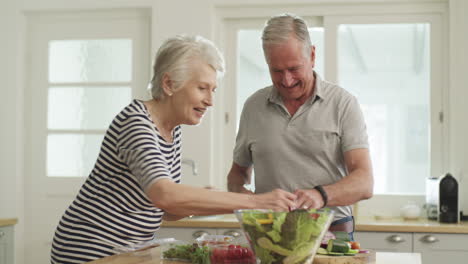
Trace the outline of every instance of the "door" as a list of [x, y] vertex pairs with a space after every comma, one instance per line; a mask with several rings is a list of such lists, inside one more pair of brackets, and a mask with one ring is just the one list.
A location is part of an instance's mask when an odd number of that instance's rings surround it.
[[74, 198], [93, 166], [99, 152], [99, 148], [106, 129], [116, 114], [134, 98], [144, 99], [150, 71], [149, 54], [149, 15], [143, 10], [108, 11], [30, 14], [29, 19], [29, 55], [30, 65], [25, 96], [25, 106], [27, 125], [25, 208], [25, 233], [26, 263], [50, 263], [50, 249], [54, 231], [62, 214]]

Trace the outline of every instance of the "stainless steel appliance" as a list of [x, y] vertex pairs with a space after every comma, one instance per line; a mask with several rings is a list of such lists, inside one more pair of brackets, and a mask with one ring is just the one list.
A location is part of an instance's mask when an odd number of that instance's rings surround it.
[[436, 177], [426, 178], [426, 202], [425, 207], [428, 219], [431, 220], [437, 220], [438, 218], [438, 201], [439, 197], [438, 186], [439, 178]]

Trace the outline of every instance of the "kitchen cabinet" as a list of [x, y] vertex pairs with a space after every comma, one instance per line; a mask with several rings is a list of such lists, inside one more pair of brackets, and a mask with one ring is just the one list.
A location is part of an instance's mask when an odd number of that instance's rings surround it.
[[173, 238], [184, 241], [188, 242], [192, 241], [198, 237], [202, 236], [203, 234], [212, 235], [225, 235], [234, 236], [236, 243], [246, 244], [247, 240], [240, 229], [232, 228], [194, 228], [172, 227], [161, 227], [156, 234], [158, 238]]
[[13, 226], [3, 226], [1, 227], [0, 228], [0, 264], [9, 264], [14, 263], [13, 258], [14, 252], [13, 248], [14, 248], [13, 230]]
[[468, 259], [468, 234], [447, 234], [425, 233], [413, 233], [413, 252], [421, 253], [422, 257], [422, 263], [427, 264], [437, 264], [449, 262], [450, 263], [465, 263]]
[[408, 252], [421, 253], [422, 257], [422, 263], [427, 264], [439, 264], [449, 261], [449, 263], [465, 263], [468, 258], [468, 234], [455, 234], [433, 233], [407, 233], [375, 232], [356, 232], [355, 237], [356, 241], [359, 241], [362, 247], [378, 251], [397, 252]]
[[217, 234], [220, 235], [227, 235], [232, 236], [235, 238], [235, 242], [241, 244], [248, 244], [248, 242], [243, 233], [241, 229], [217, 229]]
[[214, 228], [187, 228], [179, 227], [175, 228], [171, 227], [161, 227], [156, 233], [157, 238], [174, 238], [178, 240], [187, 241], [185, 242], [190, 242], [204, 234], [211, 235], [216, 235], [218, 231]]
[[360, 242], [360, 243], [364, 248], [368, 248], [376, 251], [383, 252], [412, 252], [412, 244], [413, 238], [412, 233], [394, 232], [355, 232], [354, 236], [355, 240]]

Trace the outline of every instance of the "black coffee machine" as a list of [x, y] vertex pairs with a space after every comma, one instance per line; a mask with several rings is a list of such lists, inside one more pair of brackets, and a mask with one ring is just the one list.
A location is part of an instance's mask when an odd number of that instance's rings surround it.
[[457, 181], [449, 172], [440, 178], [438, 186], [439, 188], [439, 197], [438, 216], [439, 222], [450, 223], [455, 223], [459, 222], [459, 190]]

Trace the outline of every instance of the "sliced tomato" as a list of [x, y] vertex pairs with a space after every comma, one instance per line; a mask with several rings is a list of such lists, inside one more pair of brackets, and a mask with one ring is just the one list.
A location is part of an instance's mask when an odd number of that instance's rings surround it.
[[351, 249], [361, 249], [360, 243], [356, 241], [352, 241], [350, 242], [351, 244]]

